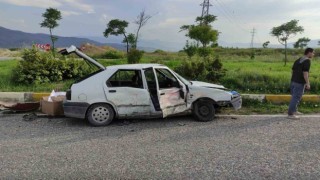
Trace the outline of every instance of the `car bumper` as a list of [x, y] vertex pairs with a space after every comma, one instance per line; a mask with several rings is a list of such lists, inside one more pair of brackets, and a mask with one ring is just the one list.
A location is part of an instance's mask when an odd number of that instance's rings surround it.
[[90, 105], [87, 103], [68, 102], [64, 102], [63, 105], [64, 113], [66, 117], [70, 117], [74, 118], [85, 119], [87, 110], [88, 109]]
[[235, 108], [233, 109], [237, 110], [241, 109], [242, 105], [242, 97], [240, 96], [238, 97], [237, 97], [231, 100], [231, 105]]

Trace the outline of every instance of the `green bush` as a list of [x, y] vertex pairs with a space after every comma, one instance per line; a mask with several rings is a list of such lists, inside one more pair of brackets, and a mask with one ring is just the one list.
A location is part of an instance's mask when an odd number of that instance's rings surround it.
[[168, 53], [160, 49], [158, 49], [153, 52], [154, 54], [167, 55]]
[[192, 58], [195, 54], [196, 56], [196, 54], [198, 50], [197, 45], [194, 43], [189, 43], [189, 40], [188, 42], [187, 40], [186, 45], [183, 49], [183, 51], [187, 54], [189, 58]]
[[212, 49], [208, 47], [200, 47], [202, 48], [198, 48], [198, 52], [199, 56], [205, 58], [209, 56], [212, 52]]
[[223, 67], [222, 63], [220, 62], [219, 58], [214, 58], [216, 59], [210, 59], [206, 61], [205, 61], [198, 59], [194, 59], [185, 61], [179, 66], [175, 68], [175, 71], [181, 75], [187, 78], [192, 80], [196, 80], [214, 82], [219, 82], [221, 78], [225, 76], [226, 72], [226, 71]]
[[121, 59], [125, 57], [125, 56], [124, 52], [120, 51], [110, 50], [112, 51], [108, 51], [103, 54], [94, 56], [94, 58], [110, 59]]
[[21, 49], [17, 48], [9, 48], [10, 51], [19, 51]]
[[138, 49], [130, 49], [130, 51], [129, 51], [127, 56], [128, 64], [135, 64], [139, 63], [144, 53], [144, 51], [136, 50]]
[[207, 63], [206, 68], [207, 72], [206, 79], [212, 82], [220, 82], [221, 78], [225, 76], [226, 74], [226, 69], [223, 69], [223, 65], [218, 57], [215, 58], [215, 59], [208, 62]]
[[65, 60], [61, 55], [55, 59], [52, 55], [52, 53], [43, 52], [39, 52], [36, 48], [30, 49], [24, 49], [22, 59], [18, 65], [13, 71], [13, 81], [18, 83], [25, 84], [40, 84], [44, 83], [55, 82], [64, 80], [80, 78], [90, 73], [90, 69], [88, 65], [84, 61], [72, 60]]

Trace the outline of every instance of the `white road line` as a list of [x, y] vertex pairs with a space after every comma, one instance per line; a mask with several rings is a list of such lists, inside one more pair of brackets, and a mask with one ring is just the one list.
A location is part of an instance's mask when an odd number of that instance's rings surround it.
[[[289, 115], [283, 115], [280, 114], [276, 115], [217, 115], [217, 117], [286, 117]], [[315, 114], [317, 115], [301, 115], [298, 117], [303, 118], [320, 118], [320, 114]]]

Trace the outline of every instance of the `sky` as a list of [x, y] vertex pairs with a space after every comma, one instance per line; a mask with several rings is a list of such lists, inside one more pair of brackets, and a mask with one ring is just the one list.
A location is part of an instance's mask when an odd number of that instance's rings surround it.
[[[41, 16], [45, 11], [45, 9], [51, 7], [56, 8], [62, 12], [63, 19], [59, 23], [61, 24], [54, 30], [54, 34], [62, 36], [89, 37], [103, 37], [102, 34], [106, 27], [107, 22], [113, 19], [122, 19], [128, 21], [130, 25], [127, 32], [135, 32], [136, 26], [133, 22], [137, 16], [143, 9], [152, 17], [147, 24], [141, 31], [141, 39], [149, 41], [161, 41], [169, 43], [183, 43], [187, 40], [183, 32], [179, 32], [179, 27], [186, 24], [193, 24], [196, 17], [201, 15], [202, 8], [200, 5], [204, 0], [0, 0], [0, 26], [11, 29], [34, 33], [48, 33], [48, 29], [40, 28], [40, 24], [43, 19]], [[291, 39], [292, 42], [301, 37], [307, 37], [313, 40], [320, 39], [320, 4], [319, 0], [215, 0], [211, 0], [210, 14], [217, 15], [217, 21], [211, 25], [220, 32], [219, 41], [230, 44], [242, 43], [250, 45], [252, 28], [256, 28], [256, 32], [254, 42], [259, 44], [269, 40], [273, 44], [278, 44], [278, 40], [270, 35], [271, 28], [280, 25], [293, 19], [299, 20], [299, 24], [305, 28], [305, 32]], [[106, 42], [117, 41], [117, 39], [105, 39]]]

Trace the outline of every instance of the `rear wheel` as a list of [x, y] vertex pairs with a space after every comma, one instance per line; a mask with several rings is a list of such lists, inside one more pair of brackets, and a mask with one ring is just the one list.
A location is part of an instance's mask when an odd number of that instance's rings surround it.
[[194, 103], [193, 112], [194, 117], [199, 121], [205, 122], [214, 120], [215, 116], [215, 110], [214, 106], [213, 101], [207, 100], [200, 100]]
[[105, 126], [111, 123], [114, 118], [114, 112], [111, 106], [107, 104], [96, 104], [92, 106], [91, 106], [88, 111], [87, 114], [87, 118], [91, 125], [92, 124], [94, 126]]

